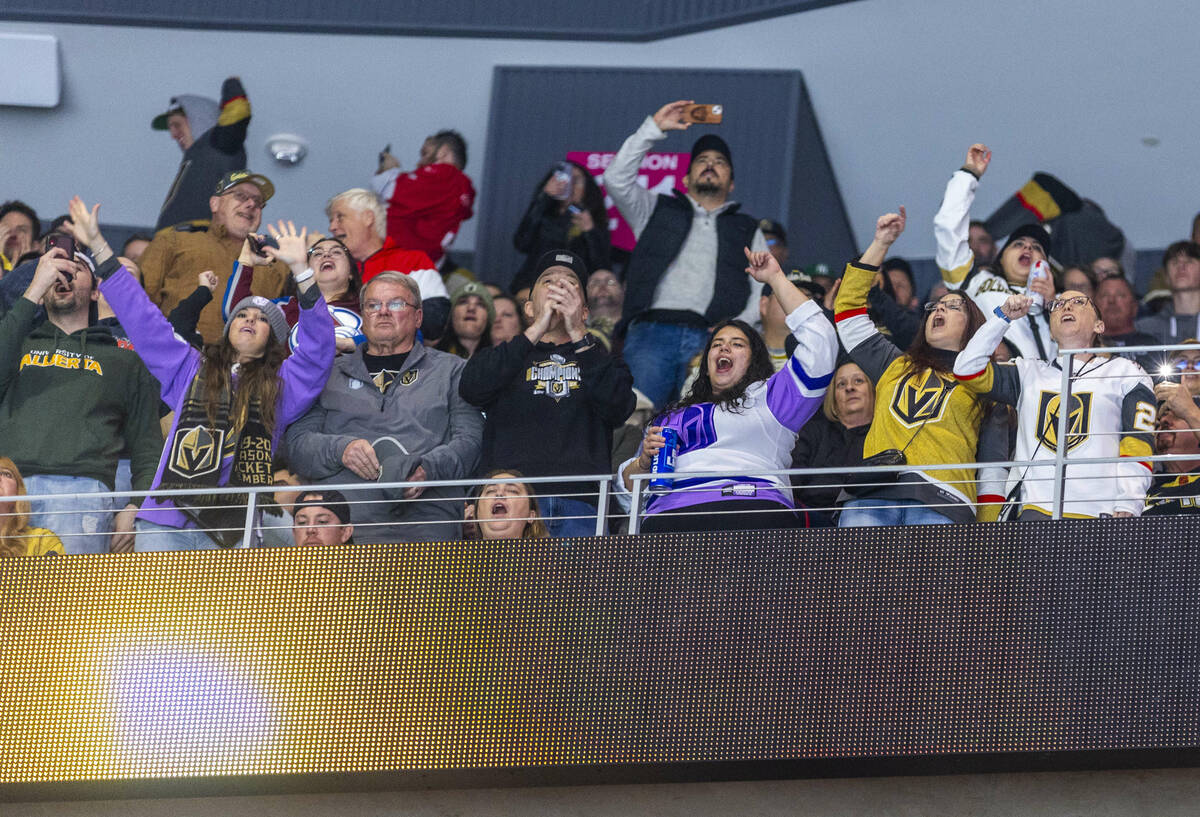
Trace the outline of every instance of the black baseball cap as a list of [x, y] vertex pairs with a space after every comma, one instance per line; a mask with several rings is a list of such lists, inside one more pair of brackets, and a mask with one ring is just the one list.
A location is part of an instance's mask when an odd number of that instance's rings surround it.
[[779, 222], [764, 218], [758, 222], [758, 228], [762, 233], [776, 236], [781, 244], [787, 247], [787, 238], [785, 229]]
[[539, 257], [534, 269], [534, 286], [543, 273], [554, 267], [564, 267], [571, 270], [575, 274], [582, 288], [587, 280], [589, 273], [586, 265], [580, 257], [566, 250], [552, 250]]
[[325, 508], [334, 514], [343, 525], [349, 525], [351, 521], [350, 509], [346, 499], [341, 492], [334, 490], [304, 491], [299, 495], [294, 503], [292, 512], [294, 516], [301, 507], [309, 506]]

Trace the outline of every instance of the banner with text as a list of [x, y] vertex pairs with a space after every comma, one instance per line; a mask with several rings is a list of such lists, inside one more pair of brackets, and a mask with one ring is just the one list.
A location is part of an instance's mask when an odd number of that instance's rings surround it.
[[[690, 159], [690, 153], [648, 153], [643, 160], [639, 171], [638, 184], [657, 194], [669, 194], [672, 189], [684, 190], [682, 179], [686, 175]], [[605, 204], [609, 217], [609, 228], [612, 246], [631, 251], [636, 242], [631, 228], [620, 214], [612, 199], [605, 189]], [[572, 151], [567, 153], [567, 159], [579, 163], [590, 172], [603, 189], [602, 175], [615, 156], [615, 151]]]

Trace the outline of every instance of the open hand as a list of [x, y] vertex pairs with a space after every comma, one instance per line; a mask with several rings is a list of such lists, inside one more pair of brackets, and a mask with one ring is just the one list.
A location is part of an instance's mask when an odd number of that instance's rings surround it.
[[79, 196], [75, 196], [69, 201], [68, 210], [72, 224], [72, 231], [77, 242], [81, 243], [90, 249], [94, 251], [105, 243], [99, 229], [98, 218], [99, 202], [89, 209]]
[[967, 153], [966, 160], [963, 167], [972, 172], [978, 177], [982, 177], [989, 165], [992, 155], [991, 150], [981, 143], [977, 143], [970, 146]]
[[308, 267], [307, 258], [307, 228], [301, 227], [298, 233], [293, 222], [280, 220], [275, 226], [268, 225], [268, 231], [276, 240], [279, 245], [278, 249], [268, 246], [264, 248], [264, 252], [270, 257], [281, 261], [289, 266], [295, 275], [301, 273]]

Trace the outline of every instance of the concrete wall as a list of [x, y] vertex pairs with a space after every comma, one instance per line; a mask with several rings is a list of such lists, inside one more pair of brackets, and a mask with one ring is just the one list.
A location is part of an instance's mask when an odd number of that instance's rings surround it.
[[[235, 72], [244, 78], [256, 112], [247, 145], [253, 167], [269, 169], [263, 143], [273, 132], [296, 131], [312, 140], [311, 156], [298, 168], [271, 168], [281, 190], [267, 213], [317, 224], [329, 193], [364, 181], [385, 142], [410, 163], [424, 135], [446, 125], [462, 129], [472, 147], [470, 174], [498, 158], [483, 155], [492, 69], [501, 64], [660, 66], [799, 69], [804, 72], [858, 240], [868, 239], [876, 214], [905, 202], [913, 225], [896, 252], [916, 257], [933, 255], [930, 224], [945, 181], [971, 141], [986, 140], [996, 152], [978, 207], [989, 212], [1037, 169], [1048, 170], [1102, 204], [1137, 247], [1160, 247], [1185, 234], [1200, 203], [1195, 187], [1194, 135], [1200, 128], [1200, 109], [1191, 103], [1200, 66], [1194, 8], [1183, 0], [1067, 2], [926, 0], [918, 4], [865, 0], [647, 44], [344, 36], [2, 23], [0, 31], [44, 32], [61, 37], [64, 93], [58, 109], [0, 108], [0, 195], [24, 197], [47, 215], [62, 211], [71, 193], [104, 201], [103, 218], [114, 223], [151, 224], [178, 163], [178, 151], [165, 134], [149, 131], [148, 122], [178, 92], [217, 94], [222, 77]], [[599, 111], [635, 127], [645, 110]], [[475, 230], [468, 221], [457, 248], [473, 249]], [[547, 123], [551, 127], [554, 100], [547, 100]]]

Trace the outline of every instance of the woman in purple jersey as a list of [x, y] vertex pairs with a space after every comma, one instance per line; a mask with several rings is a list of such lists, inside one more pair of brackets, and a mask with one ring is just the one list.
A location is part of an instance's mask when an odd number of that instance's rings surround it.
[[[787, 279], [771, 254], [746, 250], [748, 275], [769, 286], [787, 316], [787, 324], [798, 343], [790, 361], [776, 373], [763, 340], [748, 324], [735, 319], [718, 323], [704, 351], [700, 373], [690, 392], [649, 424], [638, 454], [618, 468], [618, 488], [631, 491], [634, 475], [650, 472], [654, 456], [665, 444], [662, 428], [673, 428], [678, 438], [675, 477], [668, 493], [648, 493], [642, 532], [669, 532], [756, 529], [796, 526], [797, 522], [786, 480], [778, 475], [754, 473], [788, 469], [797, 432], [820, 406], [836, 360], [836, 332], [818, 305]], [[687, 472], [726, 471], [730, 476], [687, 477]]]

